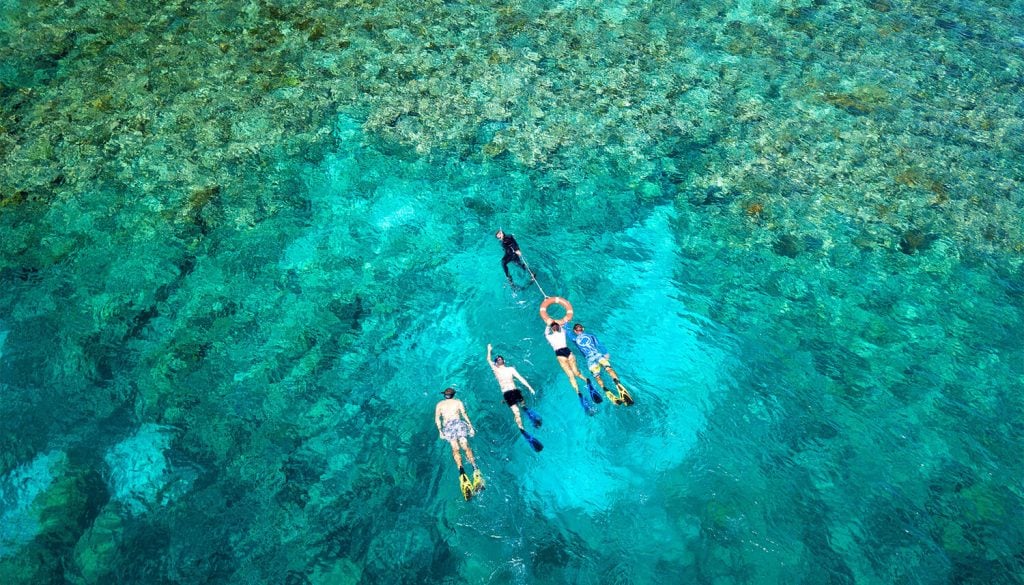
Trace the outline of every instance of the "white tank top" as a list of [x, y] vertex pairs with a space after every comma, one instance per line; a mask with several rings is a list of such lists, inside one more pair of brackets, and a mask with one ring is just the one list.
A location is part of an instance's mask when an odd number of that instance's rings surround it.
[[567, 347], [566, 336], [565, 330], [560, 328], [558, 332], [548, 329], [545, 330], [545, 338], [552, 347], [556, 351]]

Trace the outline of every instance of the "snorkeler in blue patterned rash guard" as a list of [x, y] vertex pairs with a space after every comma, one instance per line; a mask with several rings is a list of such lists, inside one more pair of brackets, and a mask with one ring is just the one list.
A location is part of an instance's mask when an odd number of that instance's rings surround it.
[[600, 373], [602, 366], [607, 371], [616, 387], [620, 387], [619, 377], [610, 364], [608, 351], [595, 335], [584, 332], [584, 327], [579, 323], [575, 323], [571, 332], [566, 329], [566, 337], [574, 343], [587, 360], [589, 370], [592, 372], [598, 384], [616, 404], [623, 404], [621, 388], [619, 398], [615, 398], [602, 379]]

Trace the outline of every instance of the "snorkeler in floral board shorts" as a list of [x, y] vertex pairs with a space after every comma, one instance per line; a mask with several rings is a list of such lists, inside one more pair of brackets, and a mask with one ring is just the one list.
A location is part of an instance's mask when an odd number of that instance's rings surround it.
[[[454, 398], [456, 391], [450, 387], [443, 391], [445, 398], [437, 403], [435, 410], [435, 423], [438, 429], [440, 438], [448, 441], [460, 475], [460, 486], [464, 496], [468, 500], [476, 492], [483, 488], [484, 483], [473, 453], [468, 444], [467, 437], [475, 436], [475, 431], [461, 400]], [[473, 481], [470, 481], [464, 469], [460, 452], [460, 448], [465, 452], [468, 459], [474, 468]]]

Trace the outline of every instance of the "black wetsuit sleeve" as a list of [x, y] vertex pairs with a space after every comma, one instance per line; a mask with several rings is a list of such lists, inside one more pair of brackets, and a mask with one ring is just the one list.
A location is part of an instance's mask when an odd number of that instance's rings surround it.
[[503, 246], [505, 250], [506, 254], [512, 254], [520, 250], [520, 248], [517, 242], [513, 236], [507, 235], [503, 241]]

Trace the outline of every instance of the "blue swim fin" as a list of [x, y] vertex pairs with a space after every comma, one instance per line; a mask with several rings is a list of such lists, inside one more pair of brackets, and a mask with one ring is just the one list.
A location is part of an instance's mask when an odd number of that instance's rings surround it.
[[522, 407], [526, 414], [529, 419], [535, 428], [541, 428], [543, 421], [539, 414], [524, 405]]
[[592, 382], [590, 378], [586, 378], [588, 390], [590, 394], [591, 400], [596, 404], [601, 404], [602, 400], [600, 393], [595, 389]]
[[588, 416], [592, 416], [597, 413], [597, 409], [590, 402], [584, 394], [579, 394], [580, 403], [582, 407]]
[[533, 449], [537, 452], [541, 452], [544, 448], [540, 441], [535, 438], [524, 430], [521, 429], [521, 433], [528, 442]]

